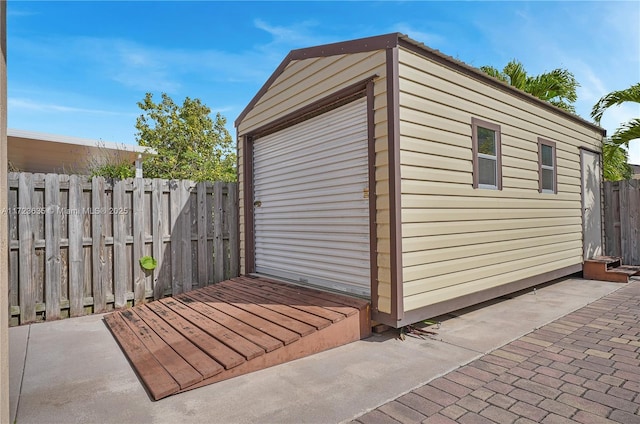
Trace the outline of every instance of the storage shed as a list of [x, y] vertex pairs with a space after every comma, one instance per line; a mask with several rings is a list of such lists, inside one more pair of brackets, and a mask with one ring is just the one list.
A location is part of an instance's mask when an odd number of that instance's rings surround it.
[[241, 273], [263, 275], [369, 298], [374, 321], [398, 327], [581, 271], [584, 258], [602, 253], [601, 162], [602, 128], [518, 90], [399, 33], [391, 34], [291, 51], [237, 119], [240, 201]]

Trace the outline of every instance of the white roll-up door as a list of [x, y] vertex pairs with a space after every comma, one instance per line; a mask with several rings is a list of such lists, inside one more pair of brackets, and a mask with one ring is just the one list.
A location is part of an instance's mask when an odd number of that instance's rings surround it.
[[279, 277], [302, 283], [363, 295], [370, 295], [370, 248], [367, 121], [366, 99], [361, 99], [275, 133], [254, 140], [254, 170], [255, 269], [257, 273]]

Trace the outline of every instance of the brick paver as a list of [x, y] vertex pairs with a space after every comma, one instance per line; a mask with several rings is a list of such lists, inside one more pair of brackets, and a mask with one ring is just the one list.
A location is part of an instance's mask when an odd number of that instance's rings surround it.
[[634, 280], [613, 293], [536, 330], [448, 374], [433, 380], [423, 386], [356, 419], [353, 423], [501, 423], [605, 423], [640, 424], [640, 281]]

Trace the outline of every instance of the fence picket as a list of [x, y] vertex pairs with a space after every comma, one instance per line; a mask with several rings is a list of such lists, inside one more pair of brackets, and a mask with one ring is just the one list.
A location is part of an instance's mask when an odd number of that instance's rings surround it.
[[224, 249], [223, 226], [223, 190], [224, 182], [215, 182], [214, 185], [214, 255], [214, 284], [224, 280]]
[[134, 179], [133, 190], [133, 262], [132, 264], [134, 288], [134, 304], [140, 304], [144, 302], [145, 298], [145, 274], [140, 264], [140, 260], [144, 255], [145, 232], [144, 217], [144, 179]]
[[82, 182], [80, 177], [76, 175], [71, 175], [69, 182], [69, 204], [67, 216], [69, 220], [68, 225], [69, 272], [69, 290], [70, 316], [75, 317], [83, 315], [84, 311], [84, 266], [83, 261], [84, 257], [83, 246], [83, 222], [84, 220], [82, 212]]
[[[207, 213], [206, 194], [207, 184], [204, 182], [200, 182], [196, 185], [197, 199], [197, 258], [198, 264], [203, 263], [208, 263], [207, 252]], [[198, 266], [198, 287], [205, 287], [208, 282], [208, 267]]]
[[190, 207], [191, 203], [191, 197], [190, 188], [191, 182], [187, 180], [182, 180], [179, 185], [180, 187], [182, 203], [183, 205], [181, 213], [182, 223], [181, 229], [182, 231], [180, 239], [182, 256], [181, 260], [182, 264], [182, 287], [184, 292], [192, 290], [192, 281], [193, 277], [192, 270], [192, 254], [191, 240], [192, 226], [191, 211]]
[[45, 256], [45, 292], [46, 320], [52, 320], [60, 318], [61, 263], [61, 257], [60, 246], [61, 242], [60, 215], [60, 188], [58, 176], [54, 174], [47, 174], [45, 178]]
[[163, 202], [162, 180], [158, 179], [153, 179], [153, 184], [151, 200], [152, 224], [152, 248], [153, 256], [157, 262], [156, 268], [153, 272], [154, 295], [154, 299], [159, 299], [163, 297], [166, 286], [166, 273], [160, 272], [164, 264], [164, 260], [165, 248], [164, 244], [163, 207]]
[[105, 188], [105, 181], [103, 177], [94, 177], [92, 180], [92, 197], [90, 215], [91, 215], [92, 253], [92, 284], [94, 313], [106, 312], [106, 307], [105, 268], [106, 264], [105, 247], [105, 237], [103, 231], [103, 218], [102, 211], [106, 206], [103, 200]]
[[134, 212], [125, 208], [125, 181], [115, 181], [113, 187], [113, 193], [112, 193], [114, 217], [113, 225], [114, 247], [113, 251], [114, 269], [114, 308], [118, 309], [126, 306], [127, 299], [126, 298], [127, 286], [126, 282], [127, 274], [126, 245], [126, 223], [127, 215]]
[[35, 304], [36, 284], [34, 276], [34, 259], [35, 255], [34, 244], [34, 234], [32, 226], [32, 197], [34, 189], [31, 174], [21, 174], [19, 175], [18, 196], [18, 204], [15, 211], [18, 215], [19, 238], [19, 281], [20, 323], [25, 323], [34, 322], [36, 318]]

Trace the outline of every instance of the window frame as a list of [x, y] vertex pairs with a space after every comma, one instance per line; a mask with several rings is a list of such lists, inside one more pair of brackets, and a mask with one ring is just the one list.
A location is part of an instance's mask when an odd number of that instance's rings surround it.
[[[539, 192], [549, 194], [558, 194], [557, 169], [557, 155], [556, 142], [539, 137], [538, 138], [538, 172]], [[549, 170], [550, 168], [553, 172], [553, 190], [543, 188], [543, 180], [542, 173], [543, 169]], [[542, 146], [546, 146], [552, 148], [552, 157], [553, 165], [551, 168], [547, 165], [543, 165], [542, 160]]]
[[[501, 129], [500, 125], [496, 124], [472, 117], [472, 134], [473, 166], [473, 188], [477, 189], [502, 190], [502, 166], [501, 143]], [[493, 159], [479, 153], [478, 144], [478, 129], [479, 127], [494, 131], [495, 135], [496, 151], [495, 157], [496, 165], [496, 185], [487, 185], [479, 183], [479, 158], [483, 157], [489, 159]]]

